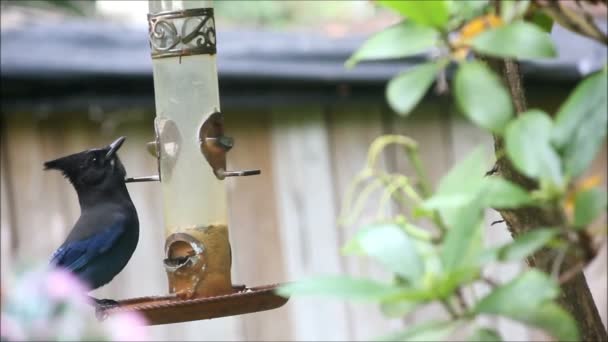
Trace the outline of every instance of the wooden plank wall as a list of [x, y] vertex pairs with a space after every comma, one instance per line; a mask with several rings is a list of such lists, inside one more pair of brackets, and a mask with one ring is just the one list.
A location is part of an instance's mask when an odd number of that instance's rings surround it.
[[[475, 146], [482, 144], [491, 149], [491, 139], [452, 112], [450, 104], [428, 100], [410, 118], [397, 117], [382, 106], [339, 103], [329, 106], [310, 106], [250, 111], [226, 111], [226, 129], [236, 140], [235, 148], [229, 153], [230, 169], [261, 168], [262, 175], [227, 180], [230, 231], [234, 257], [233, 278], [237, 284], [258, 285], [295, 280], [314, 274], [349, 274], [383, 279], [388, 275], [374, 263], [361, 258], [340, 256], [340, 248], [356, 231], [358, 224], [337, 228], [337, 219], [345, 192], [352, 178], [363, 166], [370, 142], [382, 133], [406, 134], [418, 140], [431, 180], [436, 183], [445, 172]], [[129, 137], [120, 154], [129, 174], [139, 176], [155, 173], [155, 160], [145, 152], [145, 142], [152, 140], [152, 114], [134, 110], [100, 115], [31, 113], [15, 113], [2, 116], [1, 165], [1, 264], [3, 274], [18, 260], [45, 260], [62, 241], [79, 212], [75, 193], [59, 173], [42, 171], [42, 162], [93, 146], [104, 145], [120, 134]], [[208, 321], [149, 327], [150, 336], [156, 340], [365, 340], [443, 314], [438, 306], [426, 307], [407, 319], [385, 319], [375, 305], [349, 304], [333, 300], [293, 298], [282, 308], [272, 311]], [[165, 274], [161, 266], [163, 243], [161, 193], [156, 183], [136, 183], [128, 186], [139, 213], [141, 230], [139, 246], [127, 268], [109, 285], [94, 293], [100, 297], [123, 298], [136, 296], [162, 294], [167, 290]], [[606, 323], [606, 245], [600, 256], [586, 271], [592, 291]], [[507, 320], [484, 318], [483, 324], [498, 327], [506, 340], [525, 340], [543, 338], [536, 332]], [[503, 226], [488, 227], [490, 222], [497, 219], [497, 213], [487, 212], [486, 243], [494, 245], [511, 239]], [[389, 170], [410, 173], [411, 169], [397, 150], [389, 148], [380, 162]], [[488, 270], [490, 274], [503, 281], [513, 276], [524, 265], [513, 264]], [[606, 148], [592, 168], [603, 176], [606, 185]], [[363, 212], [364, 219], [376, 216], [376, 207], [372, 205]], [[482, 287], [474, 289], [478, 296], [485, 291]]]

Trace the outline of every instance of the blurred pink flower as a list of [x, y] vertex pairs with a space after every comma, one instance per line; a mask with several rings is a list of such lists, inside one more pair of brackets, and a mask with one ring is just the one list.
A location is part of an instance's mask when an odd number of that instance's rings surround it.
[[118, 341], [147, 341], [145, 325], [146, 327], [146, 321], [142, 315], [134, 312], [120, 312], [114, 314], [107, 319], [107, 324], [106, 331], [110, 332], [113, 340]]
[[49, 268], [42, 265], [25, 271], [7, 274], [0, 278], [2, 282], [1, 328], [0, 333], [2, 340], [11, 341], [36, 340], [97, 340], [101, 339], [111, 341], [145, 341], [147, 337], [144, 317], [137, 313], [119, 313], [111, 315], [107, 320], [101, 322], [96, 319], [94, 309], [87, 294], [90, 289], [74, 275], [66, 270], [55, 268]]
[[18, 321], [9, 316], [3, 312], [0, 315], [0, 335], [2, 339], [6, 339], [10, 341], [22, 341], [26, 339], [26, 336], [23, 330]]
[[89, 290], [87, 286], [75, 276], [65, 269], [55, 268], [50, 270], [46, 278], [46, 290], [50, 298], [54, 300], [75, 299], [84, 302], [89, 302], [90, 298], [86, 294]]

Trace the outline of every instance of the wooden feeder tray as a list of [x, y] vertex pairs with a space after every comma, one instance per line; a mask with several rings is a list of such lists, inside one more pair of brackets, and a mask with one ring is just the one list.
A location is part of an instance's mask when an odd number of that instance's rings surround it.
[[279, 284], [270, 285], [248, 288], [243, 286], [234, 288], [235, 292], [231, 294], [200, 298], [182, 299], [174, 295], [166, 296], [154, 296], [135, 298], [118, 301], [118, 306], [104, 309], [97, 313], [100, 317], [106, 317], [119, 312], [138, 312], [144, 315], [148, 325], [155, 325], [168, 324], [223, 317], [250, 313], [274, 309], [282, 306], [289, 300], [274, 293]]

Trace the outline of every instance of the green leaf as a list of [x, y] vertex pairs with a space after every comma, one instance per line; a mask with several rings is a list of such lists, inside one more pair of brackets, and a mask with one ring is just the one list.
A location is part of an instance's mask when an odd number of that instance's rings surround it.
[[[430, 198], [427, 203], [433, 204], [433, 200], [445, 206], [438, 208], [441, 217], [448, 226], [451, 222], [455, 222], [457, 216], [461, 210], [458, 205], [454, 205], [456, 201], [463, 201], [462, 206], [470, 204], [466, 201], [475, 199], [474, 195], [468, 198], [469, 194], [477, 194], [482, 185], [483, 177], [489, 166], [489, 161], [482, 147], [477, 147], [462, 160], [452, 167], [449, 171], [440, 181], [435, 195]], [[453, 202], [448, 205], [449, 200]]]
[[419, 303], [428, 301], [433, 300], [438, 298], [437, 294], [432, 291], [432, 290], [424, 288], [416, 288], [400, 286], [397, 292], [385, 298], [383, 298], [383, 302], [395, 302], [406, 301], [412, 303]]
[[558, 234], [558, 230], [554, 228], [537, 228], [530, 231], [519, 236], [513, 241], [499, 248], [497, 252], [497, 258], [502, 261], [512, 261], [521, 260], [535, 252], [544, 246]]
[[469, 339], [469, 341], [474, 342], [501, 342], [502, 340], [501, 336], [500, 335], [496, 330], [489, 328], [479, 328], [474, 331], [474, 332]]
[[307, 295], [331, 297], [350, 300], [369, 301], [380, 301], [388, 299], [400, 292], [400, 288], [366, 279], [353, 278], [346, 276], [318, 276], [304, 280], [287, 284], [280, 287], [275, 291], [280, 295], [286, 297], [294, 295], [299, 296]]
[[438, 341], [442, 340], [450, 334], [462, 322], [458, 321], [434, 321], [430, 322], [425, 322], [406, 329], [406, 330], [390, 334], [376, 339], [378, 341]]
[[72, 0], [47, 0], [43, 1], [17, 1], [12, 3], [15, 4], [20, 5], [28, 7], [45, 7], [44, 4], [56, 7], [58, 9], [67, 11], [80, 16], [85, 16], [85, 12], [83, 10], [80, 5], [80, 1]]
[[478, 62], [463, 63], [457, 71], [454, 82], [454, 89], [456, 101], [463, 114], [476, 124], [493, 132], [501, 133], [513, 114], [512, 102], [508, 93], [495, 73], [482, 63]]
[[527, 191], [503, 178], [495, 177], [481, 179], [481, 186], [477, 187], [473, 187], [468, 191], [463, 191], [459, 193], [438, 194], [431, 197], [422, 203], [422, 208], [426, 210], [437, 210], [455, 208], [466, 206], [475, 200], [484, 208], [507, 209], [512, 208], [516, 208], [532, 204], [534, 200]]
[[515, 120], [508, 125], [505, 133], [506, 147], [507, 155], [517, 169], [528, 177], [544, 179], [552, 182], [557, 185], [561, 185], [563, 181], [560, 158], [552, 147], [550, 141], [552, 126], [552, 122], [549, 116], [545, 113], [539, 110], [529, 110], [521, 115]]
[[498, 209], [509, 209], [516, 208], [528, 205], [532, 203], [533, 199], [527, 191], [515, 184], [510, 182], [503, 178], [499, 177], [486, 177], [483, 181], [483, 185], [480, 194], [483, 206]]
[[376, 259], [389, 270], [407, 279], [413, 283], [417, 282], [421, 278], [424, 273], [424, 265], [422, 260], [418, 253], [415, 245], [408, 235], [397, 224], [386, 224], [371, 226], [360, 230], [348, 244], [350, 250], [359, 250]]
[[405, 57], [422, 53], [438, 44], [439, 33], [435, 30], [428, 27], [417, 25], [411, 22], [402, 22], [391, 26], [375, 34], [368, 39], [363, 44], [346, 62], [346, 67], [351, 68], [359, 62], [363, 60], [385, 59], [389, 59]]
[[556, 115], [555, 122], [555, 126], [552, 137], [552, 142], [558, 147], [563, 147], [567, 145], [573, 137], [581, 122], [589, 117], [607, 113], [606, 109], [597, 107], [606, 101], [606, 91], [608, 87], [606, 77], [606, 73], [600, 71], [588, 77], [577, 85], [575, 89], [560, 108]]
[[432, 282], [431, 287], [434, 291], [436, 293], [435, 298], [446, 299], [454, 295], [454, 291], [460, 286], [467, 285], [479, 278], [480, 271], [479, 264], [472, 260], [462, 265], [457, 269], [447, 271]]
[[500, 1], [500, 12], [501, 18], [504, 22], [509, 23], [516, 19], [520, 19], [525, 13], [529, 6], [529, 0], [520, 0], [516, 1]]
[[434, 210], [450, 208], [457, 208], [462, 207], [469, 203], [476, 198], [477, 194], [476, 192], [466, 192], [468, 193], [439, 194], [431, 197], [423, 202], [422, 207], [424, 209], [430, 210]]
[[441, 252], [441, 259], [446, 272], [463, 269], [464, 268], [468, 269], [473, 265], [481, 252], [483, 244], [483, 239], [481, 226], [483, 219], [483, 211], [474, 204], [466, 208], [460, 208], [453, 217], [453, 220], [448, 223], [450, 227], [445, 237]]
[[489, 30], [481, 34], [473, 40], [472, 45], [475, 51], [484, 54], [498, 57], [509, 58], [530, 59], [556, 57], [556, 50], [550, 36], [535, 25], [521, 21], [517, 21], [508, 25]]
[[509, 317], [523, 323], [543, 329], [559, 341], [581, 341], [576, 322], [570, 315], [569, 313], [553, 302], [547, 302], [529, 311], [525, 310], [520, 311]]
[[452, 167], [445, 176], [441, 178], [436, 191], [438, 195], [458, 195], [479, 189], [482, 185], [483, 177], [489, 165], [489, 160], [484, 150], [483, 146], [478, 146]]
[[580, 83], [559, 110], [556, 116], [554, 128], [552, 134], [552, 142], [559, 149], [563, 156], [566, 172], [575, 178], [588, 168], [601, 146], [606, 136], [608, 119], [608, 81], [606, 72], [601, 71], [590, 76]]
[[403, 317], [409, 313], [416, 309], [419, 304], [418, 302], [406, 301], [392, 301], [388, 302], [381, 303], [380, 308], [382, 313], [385, 317], [392, 318], [396, 318]]
[[[488, 161], [483, 149], [478, 147], [453, 167], [441, 180], [435, 195], [422, 205], [439, 205], [438, 210], [443, 221], [449, 227], [441, 251], [441, 261], [446, 272], [457, 271], [465, 267], [469, 267], [477, 257], [481, 250], [482, 242], [482, 233], [481, 224], [483, 217], [479, 201], [476, 200], [483, 183], [483, 177], [488, 165]], [[450, 205], [446, 205], [445, 199], [453, 201]]]
[[497, 288], [478, 302], [474, 309], [475, 313], [495, 314], [513, 318], [518, 316], [522, 311], [532, 310], [538, 307], [543, 303], [549, 300], [555, 299], [559, 293], [559, 286], [545, 274], [537, 270], [529, 270], [507, 283]]
[[430, 242], [432, 239], [433, 235], [429, 231], [408, 222], [400, 222], [399, 224], [402, 229], [410, 236], [415, 239], [423, 241]]
[[607, 192], [597, 188], [588, 190], [577, 193], [575, 200], [574, 223], [575, 227], [583, 229], [593, 222], [597, 217], [603, 213], [606, 213], [608, 201]]
[[461, 21], [465, 21], [481, 15], [483, 14], [488, 4], [488, 0], [476, 0], [472, 1], [452, 1], [451, 5], [451, 9], [454, 17], [457, 17]]
[[576, 324], [570, 315], [560, 307], [551, 301], [559, 295], [559, 286], [542, 272], [535, 270], [530, 270], [504, 285], [496, 289], [478, 302], [474, 309], [475, 313], [493, 314], [507, 317], [545, 330], [560, 341], [576, 341], [580, 340]]
[[386, 91], [386, 95], [388, 102], [394, 111], [402, 115], [408, 114], [418, 103], [426, 93], [433, 82], [437, 73], [441, 67], [439, 63], [435, 62], [431, 62], [417, 66], [398, 75], [389, 81]]
[[500, 247], [488, 247], [483, 249], [480, 253], [477, 261], [479, 265], [485, 265], [492, 262], [496, 262], [498, 260], [498, 256], [500, 249]]
[[550, 33], [552, 29], [553, 25], [553, 19], [548, 15], [541, 11], [534, 11], [531, 21], [538, 27], [545, 32]]
[[424, 26], [429, 26], [437, 28], [444, 28], [449, 19], [450, 3], [446, 0], [405, 1], [385, 0], [378, 0], [378, 3], [386, 7], [396, 11], [410, 20]]

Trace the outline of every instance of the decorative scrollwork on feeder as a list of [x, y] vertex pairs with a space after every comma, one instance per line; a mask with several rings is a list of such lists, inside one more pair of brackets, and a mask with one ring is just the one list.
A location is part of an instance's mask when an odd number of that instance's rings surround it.
[[216, 34], [214, 18], [214, 13], [212, 8], [201, 8], [167, 12], [163, 12], [156, 14], [148, 14], [149, 40], [152, 58], [158, 58], [204, 54], [216, 55]]

